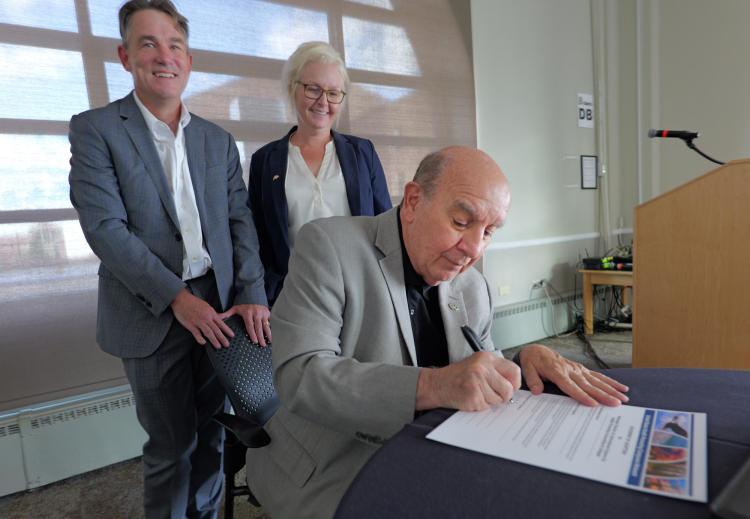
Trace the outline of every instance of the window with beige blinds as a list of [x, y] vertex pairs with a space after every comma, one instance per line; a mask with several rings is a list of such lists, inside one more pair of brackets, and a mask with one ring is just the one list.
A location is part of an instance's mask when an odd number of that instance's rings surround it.
[[[133, 81], [117, 60], [118, 31], [117, 12], [123, 0], [19, 0], [0, 3], [0, 240], [0, 411], [123, 383], [119, 361], [101, 353], [95, 343], [97, 261], [84, 240], [68, 197], [69, 147], [66, 128], [72, 114], [103, 105], [130, 92]], [[219, 124], [236, 136], [246, 176], [251, 155], [258, 147], [285, 134], [293, 123], [281, 93], [280, 78], [283, 62], [302, 41], [327, 40], [343, 54], [353, 82], [337, 130], [373, 140], [381, 158], [394, 204], [424, 154], [448, 144], [476, 144], [469, 2], [462, 0], [175, 0], [177, 7], [190, 21], [193, 70], [183, 99], [191, 111]]]

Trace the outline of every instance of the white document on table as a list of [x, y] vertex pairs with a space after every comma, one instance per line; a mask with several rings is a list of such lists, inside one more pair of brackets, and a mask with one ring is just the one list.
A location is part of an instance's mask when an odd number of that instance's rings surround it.
[[427, 435], [429, 439], [471, 450], [560, 472], [641, 491], [701, 502], [707, 502], [707, 451], [706, 414], [646, 408], [626, 405], [615, 407], [586, 407], [565, 396], [546, 394], [534, 396], [528, 391], [520, 390], [513, 396], [514, 403], [506, 403], [481, 412], [457, 412]]

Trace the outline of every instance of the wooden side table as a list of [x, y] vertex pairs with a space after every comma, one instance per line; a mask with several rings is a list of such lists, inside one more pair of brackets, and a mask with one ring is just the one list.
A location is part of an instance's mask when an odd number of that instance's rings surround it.
[[594, 287], [597, 285], [607, 285], [620, 287], [622, 304], [628, 304], [626, 288], [633, 287], [633, 275], [632, 271], [603, 270], [594, 270], [580, 269], [577, 271], [583, 275], [583, 297], [584, 319], [584, 331], [586, 335], [591, 335], [594, 333], [593, 326], [593, 305], [594, 301], [593, 297]]

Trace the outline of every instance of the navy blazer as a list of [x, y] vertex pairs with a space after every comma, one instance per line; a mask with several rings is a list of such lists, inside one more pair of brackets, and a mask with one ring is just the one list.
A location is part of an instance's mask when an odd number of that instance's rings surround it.
[[[288, 230], [288, 208], [285, 193], [285, 180], [287, 168], [289, 137], [297, 129], [295, 125], [285, 137], [267, 144], [255, 152], [251, 159], [249, 178], [249, 201], [258, 234], [261, 260], [265, 271], [265, 287], [269, 305], [273, 304], [282, 288], [284, 279], [287, 273], [290, 250]], [[392, 207], [383, 169], [372, 142], [365, 139], [332, 131], [331, 133], [344, 179], [351, 216], [372, 216], [382, 213]]]

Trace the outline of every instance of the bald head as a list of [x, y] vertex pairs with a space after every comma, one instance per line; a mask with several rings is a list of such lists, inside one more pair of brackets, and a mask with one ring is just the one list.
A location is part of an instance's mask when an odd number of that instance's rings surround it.
[[406, 184], [400, 214], [405, 247], [414, 268], [428, 284], [433, 285], [451, 279], [471, 266], [480, 258], [494, 231], [504, 223], [510, 203], [510, 192], [507, 179], [494, 160], [482, 151], [472, 148], [453, 146], [438, 151], [429, 155], [421, 162], [413, 181]]
[[425, 196], [431, 197], [435, 191], [442, 175], [446, 172], [468, 178], [472, 176], [482, 176], [491, 181], [493, 180], [507, 189], [507, 179], [499, 167], [489, 155], [482, 151], [475, 148], [456, 146], [451, 146], [428, 154], [420, 163], [412, 181], [420, 185]]

